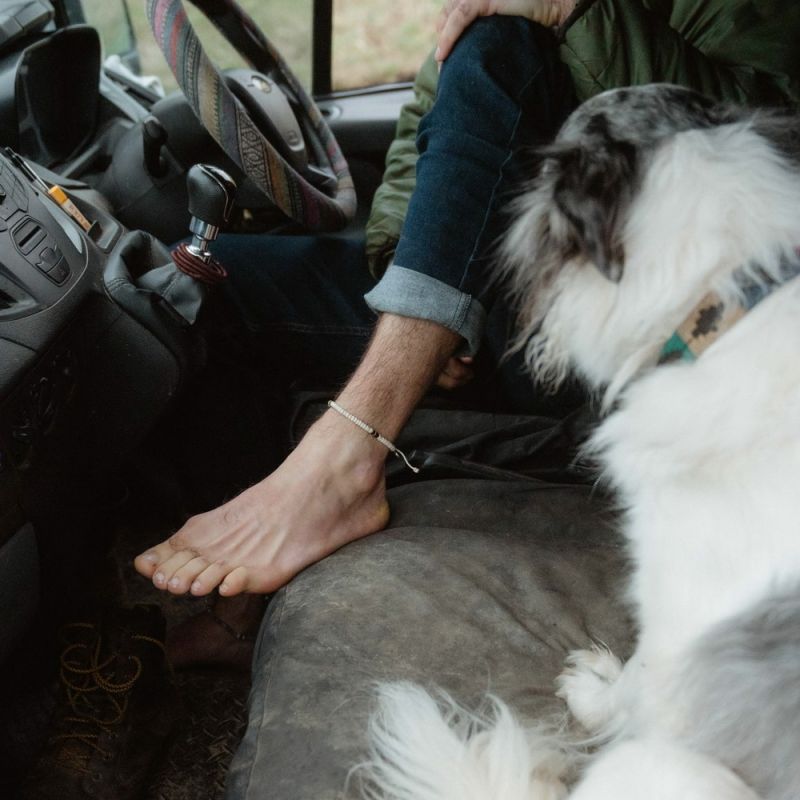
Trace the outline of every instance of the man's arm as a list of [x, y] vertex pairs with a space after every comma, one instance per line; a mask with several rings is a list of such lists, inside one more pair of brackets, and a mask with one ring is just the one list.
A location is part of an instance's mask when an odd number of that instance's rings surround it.
[[657, 82], [675, 83], [698, 91], [715, 99], [750, 105], [779, 105], [800, 103], [800, 51], [795, 44], [800, 33], [800, 5], [794, 0], [780, 0], [767, 4], [726, 0], [708, 0], [703, 3], [646, 4], [638, 0], [596, 0], [577, 3], [573, 0], [446, 0], [439, 22], [437, 58], [443, 61], [467, 26], [480, 16], [503, 14], [521, 16], [548, 27], [559, 27], [564, 38], [562, 56], [572, 71], [578, 98], [583, 100], [606, 89]]
[[[767, 4], [712, 0], [696, 4], [673, 4], [678, 10], [669, 15], [657, 4], [649, 8], [639, 0], [597, 0], [571, 23], [562, 46], [562, 57], [572, 72], [578, 98], [584, 99], [606, 89], [624, 85], [667, 82], [688, 87], [716, 99], [744, 104], [780, 105], [800, 100], [800, 51], [795, 44], [800, 31], [800, 5], [794, 0], [782, 0]], [[769, 5], [769, 14], [761, 9]]]

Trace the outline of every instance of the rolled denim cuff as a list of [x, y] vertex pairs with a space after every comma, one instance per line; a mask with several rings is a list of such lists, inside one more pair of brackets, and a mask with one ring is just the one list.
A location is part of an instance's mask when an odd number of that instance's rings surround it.
[[433, 321], [462, 336], [466, 341], [466, 350], [460, 354], [473, 356], [478, 350], [485, 327], [486, 313], [481, 303], [472, 296], [430, 276], [392, 263], [378, 284], [363, 298], [374, 311]]

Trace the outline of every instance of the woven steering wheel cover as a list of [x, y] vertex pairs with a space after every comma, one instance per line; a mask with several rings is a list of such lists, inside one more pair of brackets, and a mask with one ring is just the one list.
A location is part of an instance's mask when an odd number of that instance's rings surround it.
[[[249, 16], [232, 0], [217, 0], [236, 16], [248, 33], [271, 58], [296, 94], [308, 118], [337, 178], [335, 197], [330, 197], [309, 183], [283, 158], [255, 125], [244, 107], [226, 85], [221, 74], [206, 55], [186, 13], [182, 0], [147, 0], [146, 12], [157, 43], [186, 98], [203, 125], [222, 148], [271, 199], [284, 214], [313, 231], [329, 231], [341, 229], [354, 216], [356, 208], [355, 191], [346, 161], [333, 135], [314, 102], [307, 94], [279, 54]], [[194, 2], [201, 11], [202, 2]]]

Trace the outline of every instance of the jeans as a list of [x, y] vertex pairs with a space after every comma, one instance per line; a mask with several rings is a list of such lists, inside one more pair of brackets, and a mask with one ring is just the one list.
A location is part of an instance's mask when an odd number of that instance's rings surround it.
[[214, 246], [215, 255], [230, 269], [227, 291], [253, 334], [260, 340], [271, 367], [289, 375], [312, 376], [319, 386], [341, 383], [356, 366], [380, 311], [436, 321], [460, 334], [476, 360], [477, 379], [468, 391], [485, 405], [504, 410], [550, 413], [563, 410], [572, 398], [543, 398], [523, 369], [520, 356], [504, 358], [514, 321], [509, 306], [491, 275], [493, 248], [505, 225], [504, 206], [531, 171], [529, 150], [551, 139], [575, 104], [568, 73], [558, 59], [556, 42], [549, 32], [520, 18], [495, 16], [477, 20], [463, 35], [443, 65], [435, 106], [419, 125], [417, 183], [394, 260], [377, 286], [368, 274], [362, 241], [340, 237], [223, 236]]
[[462, 335], [471, 353], [478, 351], [498, 289], [491, 276], [493, 249], [507, 222], [504, 207], [530, 173], [526, 151], [551, 140], [574, 105], [569, 74], [558, 58], [555, 41], [549, 32], [518, 17], [493, 16], [477, 20], [463, 35], [443, 65], [435, 105], [419, 126], [417, 144], [420, 156], [417, 168], [417, 183], [392, 266], [366, 300], [376, 310], [429, 318]]
[[368, 271], [363, 240], [324, 236], [222, 235], [211, 247], [216, 258], [228, 268], [229, 276], [223, 290], [248, 332], [262, 367], [269, 370], [279, 384], [306, 381], [317, 386], [328, 386], [341, 384], [356, 367], [367, 345], [377, 318], [362, 298], [376, 283]]

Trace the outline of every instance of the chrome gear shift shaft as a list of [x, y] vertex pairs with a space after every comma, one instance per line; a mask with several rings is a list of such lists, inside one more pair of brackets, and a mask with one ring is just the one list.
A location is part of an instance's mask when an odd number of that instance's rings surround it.
[[236, 190], [236, 183], [224, 170], [207, 164], [197, 164], [190, 169], [187, 175], [188, 207], [191, 215], [190, 230], [193, 235], [192, 242], [186, 248], [189, 254], [200, 259], [205, 263], [209, 263], [212, 257], [207, 246], [218, 237], [221, 228], [229, 219]]

